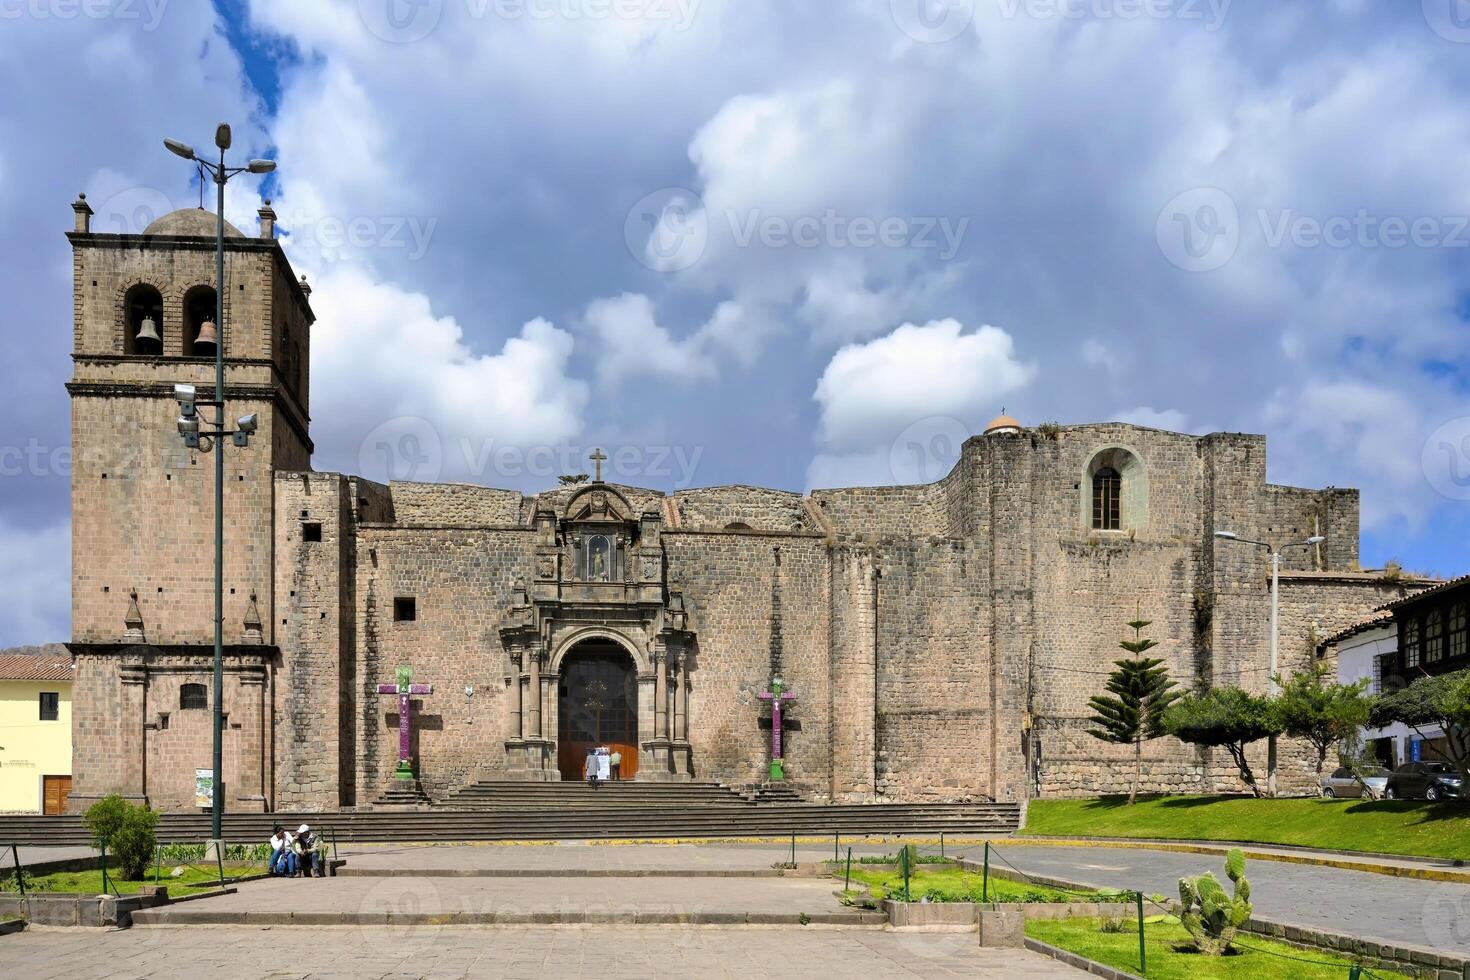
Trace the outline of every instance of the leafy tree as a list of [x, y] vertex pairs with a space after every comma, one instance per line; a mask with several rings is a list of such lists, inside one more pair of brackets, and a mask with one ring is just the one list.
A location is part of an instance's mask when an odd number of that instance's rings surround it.
[[1368, 721], [1374, 698], [1365, 693], [1368, 683], [1366, 679], [1347, 685], [1330, 680], [1328, 667], [1324, 664], [1315, 664], [1307, 670], [1294, 675], [1280, 687], [1275, 705], [1284, 734], [1308, 741], [1317, 752], [1316, 774], [1320, 778], [1328, 752], [1336, 744], [1353, 738]]
[[583, 473], [577, 474], [564, 474], [558, 477], [559, 484], [563, 486], [579, 485], [588, 482], [590, 475]]
[[1245, 749], [1248, 744], [1281, 732], [1281, 728], [1273, 702], [1269, 699], [1235, 688], [1224, 687], [1212, 689], [1201, 695], [1188, 695], [1179, 699], [1165, 715], [1165, 727], [1168, 733], [1187, 743], [1208, 747], [1223, 747], [1229, 752], [1239, 771], [1242, 779], [1258, 799], [1263, 795], [1246, 758]]
[[156, 844], [156, 827], [159, 814], [145, 806], [130, 804], [118, 795], [111, 795], [94, 803], [84, 814], [83, 823], [92, 834], [94, 846], [107, 849], [121, 867], [123, 880], [139, 881], [143, 879], [147, 866], [153, 858]]
[[1106, 685], [1109, 694], [1092, 697], [1088, 703], [1094, 713], [1089, 720], [1096, 727], [1088, 730], [1090, 734], [1105, 742], [1133, 745], [1135, 767], [1128, 800], [1129, 805], [1135, 803], [1142, 772], [1141, 743], [1165, 735], [1163, 722], [1166, 711], [1180, 696], [1161, 659], [1140, 656], [1157, 645], [1156, 640], [1142, 637], [1142, 631], [1150, 622], [1137, 619], [1126, 624], [1135, 631], [1133, 639], [1121, 641], [1119, 645], [1136, 657], [1117, 660]]
[[1445, 733], [1447, 761], [1458, 768], [1463, 780], [1470, 780], [1470, 669], [1437, 676], [1419, 678], [1404, 688], [1378, 697], [1370, 712], [1369, 724], [1376, 727], [1402, 722], [1427, 741], [1425, 730], [1437, 726]]

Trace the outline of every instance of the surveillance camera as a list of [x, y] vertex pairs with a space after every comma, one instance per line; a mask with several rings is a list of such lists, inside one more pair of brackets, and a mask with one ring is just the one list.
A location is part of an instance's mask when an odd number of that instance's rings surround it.
[[195, 402], [197, 395], [195, 386], [187, 384], [174, 384], [174, 397], [180, 406], [181, 414], [185, 417], [193, 417], [196, 412]]
[[181, 434], [185, 435], [192, 434], [196, 435], [199, 433], [200, 425], [197, 417], [187, 415], [183, 415], [178, 420], [178, 429]]
[[249, 444], [250, 433], [246, 431], [236, 431], [231, 437], [233, 446], [240, 448], [247, 448]]
[[241, 417], [237, 421], [237, 428], [243, 433], [249, 434], [255, 432], [258, 427], [258, 416], [255, 412]]

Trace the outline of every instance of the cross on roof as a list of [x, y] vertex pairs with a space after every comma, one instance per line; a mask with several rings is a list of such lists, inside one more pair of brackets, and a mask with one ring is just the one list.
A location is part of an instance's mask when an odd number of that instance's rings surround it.
[[595, 465], [595, 482], [602, 482], [601, 469], [602, 464], [608, 457], [602, 453], [601, 448], [596, 448], [589, 458]]

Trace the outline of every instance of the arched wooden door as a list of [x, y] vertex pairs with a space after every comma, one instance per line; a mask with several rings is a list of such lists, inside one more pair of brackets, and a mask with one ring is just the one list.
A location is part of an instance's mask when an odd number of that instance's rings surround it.
[[595, 747], [604, 746], [621, 754], [621, 778], [630, 779], [638, 770], [637, 673], [631, 656], [615, 644], [604, 641], [589, 641], [574, 648], [563, 658], [558, 685], [558, 767], [563, 780], [583, 780], [587, 753]]

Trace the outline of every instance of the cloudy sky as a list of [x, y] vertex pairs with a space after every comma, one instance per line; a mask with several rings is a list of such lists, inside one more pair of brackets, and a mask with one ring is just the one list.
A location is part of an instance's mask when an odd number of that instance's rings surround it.
[[198, 203], [189, 169], [160, 146], [165, 135], [207, 146], [216, 121], [232, 121], [239, 154], [277, 158], [277, 176], [231, 184], [230, 218], [251, 233], [261, 197], [273, 197], [290, 259], [314, 283], [313, 418], [317, 468], [539, 489], [604, 446], [612, 479], [667, 489], [735, 482], [790, 488], [936, 479], [963, 440], [1003, 407], [1027, 423], [1122, 420], [1198, 433], [1224, 429], [1266, 433], [1274, 482], [1363, 488], [1363, 561], [1447, 574], [1470, 569], [1470, 6], [1458, 0], [1320, 0], [1281, 4], [1217, 0], [117, 0], [0, 0], [0, 209], [6, 382], [0, 396], [0, 571], [11, 590], [0, 619], [0, 645], [67, 637], [69, 202], [86, 190], [102, 231], [138, 230], [162, 210]]

